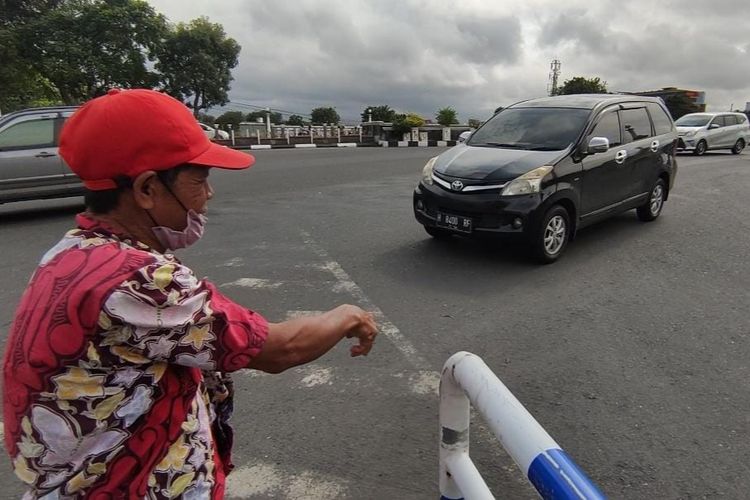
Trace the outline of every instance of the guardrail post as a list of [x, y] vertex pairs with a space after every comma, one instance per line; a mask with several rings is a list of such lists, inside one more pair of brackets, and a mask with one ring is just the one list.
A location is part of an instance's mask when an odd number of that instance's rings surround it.
[[490, 499], [494, 498], [469, 457], [469, 433], [470, 403], [477, 409], [505, 449], [545, 500], [600, 500], [606, 498], [479, 357], [467, 352], [458, 352], [448, 359], [443, 368], [440, 385], [440, 445], [439, 482], [442, 499]]

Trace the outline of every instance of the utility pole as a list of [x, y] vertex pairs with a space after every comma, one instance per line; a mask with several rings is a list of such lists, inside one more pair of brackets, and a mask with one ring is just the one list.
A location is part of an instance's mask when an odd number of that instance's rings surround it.
[[550, 82], [548, 85], [548, 93], [551, 97], [557, 93], [558, 85], [558, 81], [561, 71], [561, 63], [559, 59], [554, 59], [550, 65], [550, 69], [549, 78]]

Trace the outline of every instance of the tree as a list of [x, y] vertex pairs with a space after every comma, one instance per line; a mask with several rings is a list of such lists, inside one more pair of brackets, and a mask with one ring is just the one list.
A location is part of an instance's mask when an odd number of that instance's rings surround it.
[[198, 117], [196, 118], [202, 123], [204, 123], [209, 125], [214, 126], [215, 123], [217, 123], [217, 119], [215, 116], [208, 114], [204, 113], [200, 113]]
[[159, 53], [156, 69], [162, 73], [164, 89], [171, 95], [181, 100], [188, 101], [196, 117], [201, 110], [217, 105], [225, 105], [228, 101], [228, 92], [232, 79], [231, 70], [238, 65], [238, 58], [241, 47], [234, 39], [227, 37], [222, 26], [211, 22], [204, 16], [187, 23], [179, 23], [168, 35]]
[[392, 124], [392, 131], [397, 135], [402, 135], [409, 132], [413, 127], [420, 127], [424, 125], [425, 121], [422, 117], [414, 113], [398, 114]]
[[311, 119], [312, 123], [316, 125], [329, 124], [339, 124], [340, 118], [338, 114], [333, 107], [319, 107], [311, 110]]
[[479, 119], [471, 118], [470, 118], [467, 123], [469, 127], [473, 128], [475, 129], [480, 127], [482, 123]]
[[243, 121], [244, 117], [243, 113], [239, 111], [228, 111], [219, 116], [215, 122], [225, 127], [227, 124], [231, 125], [234, 130], [239, 130], [239, 124]]
[[446, 127], [450, 126], [450, 125], [459, 123], [457, 116], [457, 112], [451, 107], [447, 107], [439, 110], [436, 116], [436, 119], [438, 123]]
[[75, 104], [102, 94], [111, 87], [153, 87], [158, 81], [155, 73], [146, 67], [147, 60], [153, 60], [166, 31], [166, 19], [143, 0], [80, 0], [63, 2], [57, 8], [43, 12], [35, 18], [24, 23], [17, 31], [19, 56], [45, 81], [51, 83], [65, 104]]
[[607, 93], [606, 81], [601, 81], [599, 77], [588, 79], [584, 77], [576, 77], [565, 81], [563, 85], [557, 89], [555, 95], [584, 94], [600, 94]]
[[[378, 106], [369, 106], [362, 111], [361, 116], [362, 122], [367, 122], [370, 118], [374, 121], [392, 122], [396, 119], [398, 115], [395, 110], [391, 109], [388, 105], [382, 105]], [[367, 113], [369, 109], [371, 113]]]
[[304, 126], [305, 122], [302, 116], [296, 115], [295, 116], [294, 114], [289, 116], [288, 120], [286, 122], [287, 125], [296, 126]]

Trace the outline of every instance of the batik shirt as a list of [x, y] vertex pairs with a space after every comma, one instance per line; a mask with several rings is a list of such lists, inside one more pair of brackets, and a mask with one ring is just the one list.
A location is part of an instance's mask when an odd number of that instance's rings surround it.
[[71, 231], [45, 255], [25, 291], [11, 327], [4, 360], [4, 408], [5, 442], [17, 476], [30, 487], [24, 498], [162, 499], [179, 497], [187, 499], [221, 498], [230, 464], [231, 431], [226, 427], [227, 409], [231, 408], [226, 373], [246, 367], [260, 351], [269, 332], [266, 319], [224, 297], [209, 281], [199, 279], [172, 255], [159, 253], [139, 242], [118, 236], [83, 215], [78, 216], [78, 229]]

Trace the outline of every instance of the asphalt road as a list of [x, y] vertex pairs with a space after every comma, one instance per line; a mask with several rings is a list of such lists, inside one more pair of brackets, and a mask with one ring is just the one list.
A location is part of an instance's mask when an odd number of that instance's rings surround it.
[[[463, 240], [433, 242], [412, 218], [411, 193], [425, 160], [443, 150], [435, 148], [367, 149], [257, 150], [257, 165], [246, 172], [214, 172], [211, 177], [216, 191], [205, 238], [182, 255], [183, 261], [221, 286], [228, 295], [275, 321], [349, 302], [377, 311], [383, 332], [368, 359], [349, 359], [345, 343], [313, 364], [278, 375], [237, 373], [235, 472], [229, 484], [229, 498], [437, 498], [437, 374], [450, 354], [464, 349], [480, 355], [548, 431], [611, 498], [746, 498], [750, 485], [750, 400], [748, 358], [750, 267], [745, 260], [750, 246], [750, 155], [708, 154], [701, 158], [681, 155], [677, 184], [659, 221], [644, 225], [631, 212], [582, 232], [559, 263], [542, 267], [527, 262], [523, 248]], [[5, 339], [16, 303], [39, 257], [70, 227], [81, 200], [71, 199], [0, 205], [0, 329]], [[535, 498], [534, 492], [477, 417], [472, 425], [472, 456], [497, 497]], [[22, 491], [5, 456], [0, 457], [0, 498], [18, 498]]]

